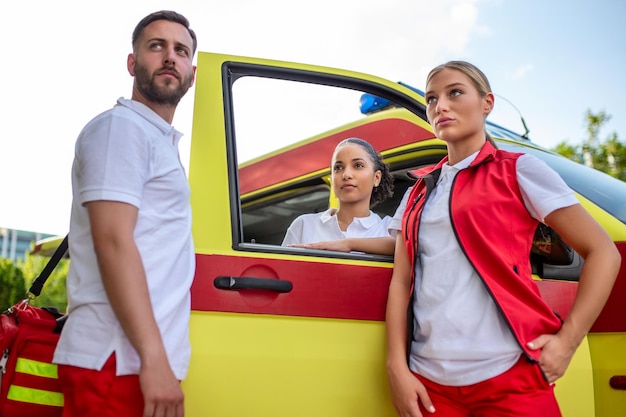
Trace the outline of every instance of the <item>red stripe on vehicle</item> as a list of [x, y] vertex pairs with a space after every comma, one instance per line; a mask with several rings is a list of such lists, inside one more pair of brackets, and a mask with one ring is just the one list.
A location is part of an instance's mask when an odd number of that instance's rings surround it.
[[537, 281], [538, 286], [542, 297], [555, 312], [564, 320], [568, 315], [571, 309], [578, 287], [578, 282], [566, 281], [553, 281], [546, 280], [542, 281]]
[[[388, 287], [392, 269], [378, 266], [360, 266], [271, 259], [262, 259], [246, 257], [209, 255], [197, 255], [196, 273], [192, 289], [192, 310], [199, 311], [265, 314], [362, 320], [384, 321]], [[278, 293], [262, 290], [221, 290], [214, 287], [214, 281], [217, 276], [249, 277], [279, 279], [289, 281], [294, 285], [290, 293]]]
[[375, 121], [355, 127], [279, 154], [241, 168], [239, 173], [240, 191], [243, 194], [322, 169], [329, 168], [331, 156], [336, 146], [341, 140], [351, 137], [357, 137], [368, 141], [379, 152], [426, 139], [433, 138], [433, 134], [417, 125], [404, 119], [387, 119]]
[[[589, 332], [626, 332], [626, 242], [622, 242], [617, 244], [623, 260], [618, 276], [610, 296], [601, 313]], [[565, 320], [570, 311], [575, 297], [578, 286], [578, 282], [556, 281], [545, 281], [537, 282], [542, 296], [554, 310]]]
[[[197, 255], [196, 275], [192, 288], [192, 310], [199, 311], [245, 313], [362, 320], [384, 321], [389, 281], [393, 269], [372, 264], [363, 266], [247, 257], [211, 255]], [[278, 293], [262, 290], [229, 290], [217, 289], [214, 285], [214, 279], [219, 276], [279, 279], [291, 282], [294, 288], [288, 293]], [[541, 294], [551, 307], [564, 319], [569, 314], [578, 286], [577, 282], [559, 281], [538, 281]], [[624, 331], [624, 301], [620, 307], [613, 296], [592, 331]], [[622, 315], [616, 316], [612, 309], [619, 307]], [[625, 283], [622, 270], [620, 283]]]
[[[192, 291], [192, 309], [198, 311], [228, 312], [364, 320], [384, 321], [385, 309], [389, 281], [391, 276], [391, 269], [372, 265], [360, 266], [231, 256], [197, 255], [197, 269]], [[619, 275], [610, 298], [591, 331], [596, 332], [626, 332], [626, 269], [623, 262]], [[217, 289], [213, 284], [214, 279], [219, 276], [270, 278], [290, 281], [294, 285], [291, 292], [281, 294], [258, 290], [248, 290], [234, 291]], [[578, 286], [575, 281], [538, 281], [541, 294], [551, 307], [564, 319], [569, 314]], [[622, 243], [617, 246], [626, 260], [626, 243]]]
[[601, 313], [592, 328], [590, 332], [626, 332], [626, 242], [619, 242], [616, 245], [621, 255], [622, 260], [620, 269], [615, 283], [610, 296]]

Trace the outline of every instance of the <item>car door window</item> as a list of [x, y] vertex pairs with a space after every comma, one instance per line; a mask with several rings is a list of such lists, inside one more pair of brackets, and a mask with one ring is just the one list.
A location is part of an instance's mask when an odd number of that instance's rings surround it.
[[[372, 128], [368, 119], [373, 117], [360, 111], [361, 100], [368, 91], [339, 85], [333, 86], [290, 79], [282, 79], [277, 75], [270, 77], [248, 75], [234, 79], [226, 105], [231, 107], [232, 134], [232, 153], [235, 157], [239, 203], [238, 217], [233, 220], [233, 234], [242, 250], [249, 249], [251, 245], [280, 245], [288, 227], [295, 218], [302, 214], [322, 212], [333, 205], [329, 176], [330, 159], [337, 142], [350, 137], [361, 137], [374, 145], [378, 141], [393, 143], [390, 137], [382, 137], [388, 132]], [[392, 215], [411, 181], [406, 175], [406, 169], [398, 169], [396, 173], [396, 192], [392, 198], [372, 210], [382, 216]], [[319, 256], [355, 256], [359, 255], [314, 251]], [[428, 163], [439, 160], [440, 156], [428, 159]], [[407, 128], [415, 130], [415, 124], [406, 124]], [[293, 248], [279, 248], [264, 250], [288, 250]], [[389, 130], [389, 136], [399, 134]], [[385, 105], [394, 107], [389, 100]], [[406, 168], [401, 162], [397, 167]]]

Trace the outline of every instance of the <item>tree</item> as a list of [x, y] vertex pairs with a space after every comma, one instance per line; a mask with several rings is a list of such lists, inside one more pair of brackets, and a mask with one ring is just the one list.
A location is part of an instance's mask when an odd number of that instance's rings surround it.
[[[46, 281], [41, 294], [33, 300], [31, 304], [40, 307], [56, 307], [60, 312], [64, 313], [67, 308], [66, 285], [66, 280], [69, 269], [69, 259], [61, 259]], [[17, 262], [22, 271], [25, 280], [29, 289], [35, 279], [43, 270], [50, 258], [37, 255], [26, 254], [25, 259]]]
[[0, 311], [4, 311], [22, 299], [24, 299], [26, 294], [26, 289], [25, 282], [22, 270], [9, 259], [4, 258], [0, 258]]
[[582, 148], [583, 154], [583, 158], [585, 165], [594, 168], [598, 162], [599, 146], [600, 145], [599, 134], [602, 125], [610, 120], [611, 116], [602, 111], [598, 114], [594, 114], [588, 109], [585, 114], [585, 116], [587, 123], [588, 138], [583, 142]]
[[556, 145], [552, 150], [570, 159], [601, 171], [621, 180], [626, 182], [626, 144], [620, 141], [616, 132], [612, 132], [604, 141], [599, 140], [601, 130], [604, 124], [610, 120], [611, 116], [604, 112], [594, 113], [588, 109], [585, 114], [585, 119], [587, 126], [588, 137], [579, 145], [571, 145], [563, 141]]
[[626, 144], [619, 141], [616, 133], [612, 133], [602, 145], [599, 150], [596, 156], [598, 168], [599, 169], [611, 175], [624, 181], [626, 181]]
[[552, 150], [568, 158], [577, 162], [581, 162], [578, 155], [578, 148], [565, 142], [561, 142], [555, 146]]
[[[9, 259], [0, 258], [0, 312], [5, 310], [19, 301], [26, 298], [27, 291], [35, 280], [43, 270], [50, 258], [26, 253], [24, 260], [19, 260], [15, 263]], [[67, 310], [66, 279], [69, 268], [69, 259], [62, 259], [47, 279], [41, 294], [31, 301], [31, 305], [42, 307], [54, 307], [63, 313]]]

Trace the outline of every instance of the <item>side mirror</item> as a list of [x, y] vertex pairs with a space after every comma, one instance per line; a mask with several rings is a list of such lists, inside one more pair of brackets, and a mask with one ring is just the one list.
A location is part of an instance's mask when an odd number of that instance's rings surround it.
[[574, 255], [574, 250], [566, 244], [554, 230], [545, 224], [540, 223], [535, 232], [531, 253], [540, 256], [543, 262], [554, 265], [568, 265], [572, 262]]
[[578, 281], [584, 261], [580, 255], [575, 251], [565, 242], [561, 238], [555, 231], [548, 226], [540, 223], [536, 230], [530, 256], [533, 272], [543, 279], [552, 279], [559, 280]]

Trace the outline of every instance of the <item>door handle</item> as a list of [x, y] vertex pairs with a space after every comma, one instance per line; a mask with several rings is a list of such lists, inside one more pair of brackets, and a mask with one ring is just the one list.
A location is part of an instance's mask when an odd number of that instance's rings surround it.
[[274, 279], [247, 277], [219, 276], [214, 279], [214, 286], [219, 289], [226, 290], [232, 290], [236, 291], [244, 289], [264, 290], [282, 293], [286, 293], [291, 291], [293, 287], [292, 283], [289, 281]]
[[626, 376], [624, 375], [617, 375], [611, 377], [609, 382], [611, 387], [614, 389], [619, 390], [626, 390]]

